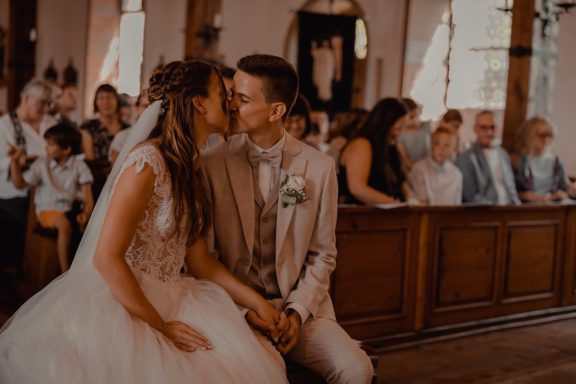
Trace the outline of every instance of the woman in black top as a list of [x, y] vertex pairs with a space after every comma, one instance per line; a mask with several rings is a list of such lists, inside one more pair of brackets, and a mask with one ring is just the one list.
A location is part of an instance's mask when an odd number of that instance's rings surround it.
[[104, 162], [108, 162], [109, 147], [114, 137], [119, 131], [128, 127], [128, 125], [121, 122], [119, 115], [120, 105], [120, 98], [115, 88], [109, 84], [102, 84], [97, 89], [94, 100], [94, 111], [98, 116], [97, 118], [85, 121], [81, 126], [83, 148], [87, 161]]
[[406, 121], [407, 110], [400, 101], [394, 98], [386, 98], [379, 101], [368, 115], [365, 122], [355, 136], [343, 149], [339, 161], [339, 182], [341, 202], [351, 204], [392, 204], [407, 201], [413, 198], [413, 194], [408, 185], [402, 166], [397, 146], [397, 140], [401, 130]]

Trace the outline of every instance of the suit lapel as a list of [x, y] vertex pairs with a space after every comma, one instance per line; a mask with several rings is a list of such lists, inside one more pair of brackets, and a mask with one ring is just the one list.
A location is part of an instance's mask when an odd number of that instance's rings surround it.
[[474, 145], [473, 157], [472, 158], [473, 164], [477, 169], [478, 180], [480, 189], [485, 194], [485, 189], [491, 184], [492, 178], [491, 171], [482, 149], [476, 142]]
[[[280, 181], [278, 188], [284, 181], [286, 177], [294, 175], [304, 177], [307, 161], [299, 156], [302, 144], [298, 141], [286, 133], [286, 141], [284, 149], [281, 167]], [[276, 249], [277, 261], [290, 224], [296, 205], [289, 205], [284, 207], [281, 196], [280, 194], [278, 197], [278, 207], [276, 231]]]
[[247, 160], [245, 140], [240, 143], [231, 144], [231, 152], [225, 159], [225, 160], [231, 186], [239, 213], [246, 244], [251, 255], [252, 255], [254, 242], [255, 220], [254, 184], [252, 174], [252, 170]]

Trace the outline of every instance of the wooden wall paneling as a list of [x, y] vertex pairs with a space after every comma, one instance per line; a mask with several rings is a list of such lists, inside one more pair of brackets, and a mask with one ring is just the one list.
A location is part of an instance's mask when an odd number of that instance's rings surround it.
[[534, 222], [516, 222], [508, 223], [508, 244], [505, 256], [505, 267], [502, 299], [503, 303], [540, 299], [556, 296], [559, 287], [558, 282], [558, 269], [560, 254], [559, 246], [562, 240], [559, 221], [536, 221]]
[[566, 214], [566, 224], [565, 235], [563, 240], [565, 245], [564, 254], [564, 260], [563, 264], [564, 268], [563, 281], [563, 296], [562, 305], [569, 305], [576, 304], [576, 207], [569, 207]]
[[499, 223], [488, 223], [478, 224], [474, 223], [463, 228], [445, 227], [439, 228], [438, 234], [439, 240], [437, 250], [435, 272], [435, 309], [440, 311], [455, 307], [472, 307], [492, 304], [496, 300], [494, 299], [497, 259]]
[[340, 208], [337, 231], [339, 258], [333, 281], [333, 297], [339, 321], [353, 337], [380, 344], [490, 326], [504, 326], [509, 322], [574, 312], [576, 302], [576, 206], [551, 205], [512, 207], [419, 207], [385, 211], [366, 207]]
[[437, 219], [435, 225], [430, 227], [429, 234], [432, 238], [432, 247], [429, 247], [428, 280], [429, 293], [426, 326], [430, 327], [465, 322], [490, 317], [494, 315], [495, 304], [498, 300], [496, 295], [498, 291], [499, 261], [501, 237], [501, 224], [497, 221], [488, 221], [482, 222], [472, 216], [466, 216], [458, 215], [454, 216], [434, 215]]
[[414, 324], [416, 333], [420, 331], [425, 327], [425, 318], [428, 304], [427, 295], [428, 286], [427, 283], [427, 274], [430, 252], [428, 252], [430, 245], [429, 237], [428, 234], [430, 230], [430, 213], [423, 213], [421, 217], [419, 233], [417, 269], [417, 280], [415, 310], [415, 317]]
[[337, 236], [338, 257], [336, 270], [332, 277], [332, 298], [339, 323], [355, 338], [366, 339], [401, 332], [412, 331], [414, 318], [416, 255], [419, 223], [417, 214], [404, 214], [396, 217], [376, 214], [366, 214], [340, 215]]

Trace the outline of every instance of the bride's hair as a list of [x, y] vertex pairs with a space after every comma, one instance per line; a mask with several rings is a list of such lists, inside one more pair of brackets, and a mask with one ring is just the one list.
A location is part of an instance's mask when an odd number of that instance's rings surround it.
[[149, 137], [160, 137], [160, 150], [164, 158], [171, 177], [173, 197], [173, 213], [175, 226], [173, 235], [187, 235], [188, 244], [192, 243], [201, 235], [205, 235], [207, 230], [211, 223], [211, 206], [207, 191], [204, 185], [200, 161], [200, 152], [196, 143], [197, 135], [193, 117], [195, 112], [192, 98], [197, 95], [207, 97], [211, 74], [215, 73], [220, 76], [217, 68], [208, 63], [196, 60], [172, 62], [157, 70], [151, 75], [149, 82], [148, 95], [150, 102], [161, 100], [161, 111], [157, 124]]

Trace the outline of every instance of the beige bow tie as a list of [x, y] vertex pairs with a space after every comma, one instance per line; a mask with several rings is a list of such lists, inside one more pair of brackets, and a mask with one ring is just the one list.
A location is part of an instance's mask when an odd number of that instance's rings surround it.
[[279, 167], [281, 163], [282, 155], [282, 149], [277, 149], [270, 151], [258, 152], [255, 148], [250, 148], [248, 152], [248, 160], [252, 167], [256, 167], [260, 161], [264, 160], [269, 161], [271, 165], [275, 167]]

